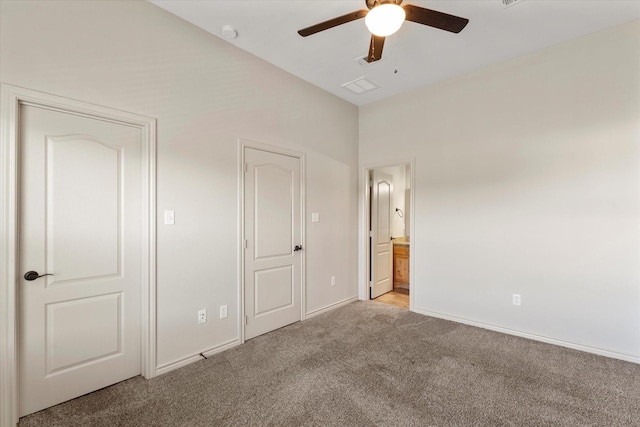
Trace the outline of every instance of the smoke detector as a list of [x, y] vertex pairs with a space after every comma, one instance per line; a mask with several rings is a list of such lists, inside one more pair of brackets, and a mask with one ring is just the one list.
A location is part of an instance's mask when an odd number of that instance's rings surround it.
[[231, 39], [235, 39], [237, 36], [237, 32], [233, 26], [229, 25], [224, 25], [222, 28], [222, 34], [224, 38]]

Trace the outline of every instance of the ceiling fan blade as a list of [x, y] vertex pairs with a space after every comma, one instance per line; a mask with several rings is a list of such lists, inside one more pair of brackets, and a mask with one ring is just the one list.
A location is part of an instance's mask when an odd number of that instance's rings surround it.
[[455, 33], [459, 33], [467, 25], [469, 21], [468, 19], [459, 17], [441, 12], [412, 5], [405, 5], [403, 7], [406, 13], [406, 20], [418, 23], [436, 28]]
[[367, 57], [367, 62], [370, 63], [380, 60], [382, 57], [382, 53], [385, 40], [385, 37], [383, 37], [372, 35], [371, 38], [368, 56]]
[[365, 17], [368, 12], [367, 10], [361, 10], [338, 17], [334, 18], [318, 24], [299, 30], [298, 32], [301, 36], [305, 37], [334, 27], [340, 25]]

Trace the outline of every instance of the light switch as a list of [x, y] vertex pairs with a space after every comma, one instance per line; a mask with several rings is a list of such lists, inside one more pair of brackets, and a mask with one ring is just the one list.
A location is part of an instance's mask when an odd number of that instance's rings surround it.
[[164, 224], [167, 225], [174, 225], [175, 221], [175, 214], [173, 210], [165, 210], [164, 213]]
[[320, 220], [320, 214], [317, 212], [313, 212], [311, 215], [311, 221], [314, 222], [319, 222]]

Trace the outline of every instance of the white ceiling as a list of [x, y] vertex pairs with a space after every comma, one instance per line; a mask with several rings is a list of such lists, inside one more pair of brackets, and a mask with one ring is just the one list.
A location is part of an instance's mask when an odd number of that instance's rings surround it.
[[[367, 56], [370, 34], [361, 19], [304, 38], [298, 35], [297, 30], [351, 12], [366, 8], [365, 0], [150, 0], [154, 4], [255, 55], [343, 99], [360, 106], [518, 56], [580, 36], [640, 18], [640, 0], [521, 0], [505, 9], [501, 0], [405, 0], [404, 3], [432, 9], [467, 18], [471, 21], [461, 33], [455, 34], [406, 21], [400, 30], [386, 40], [382, 60], [363, 67], [355, 60]], [[340, 85], [364, 77], [381, 87], [358, 96]], [[222, 38], [222, 25], [232, 25], [238, 32], [237, 38], [230, 40]]]

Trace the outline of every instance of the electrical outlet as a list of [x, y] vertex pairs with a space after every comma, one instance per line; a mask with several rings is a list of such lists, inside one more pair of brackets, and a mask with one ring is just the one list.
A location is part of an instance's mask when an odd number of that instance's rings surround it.
[[512, 299], [513, 305], [520, 306], [521, 304], [521, 295], [519, 294], [513, 294]]
[[207, 313], [206, 309], [203, 309], [198, 311], [198, 324], [201, 324], [206, 322], [207, 320]]
[[336, 284], [336, 276], [331, 276], [331, 286], [335, 286]]
[[219, 313], [220, 319], [223, 319], [227, 317], [227, 305], [223, 305], [221, 306], [220, 307], [220, 315]]

